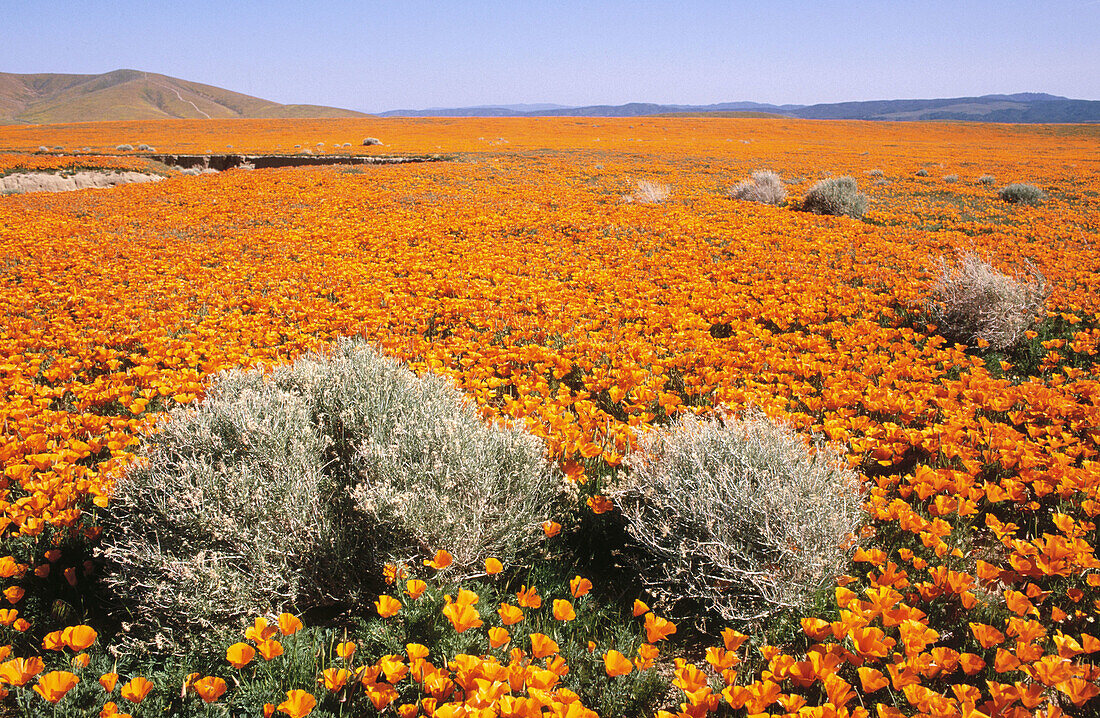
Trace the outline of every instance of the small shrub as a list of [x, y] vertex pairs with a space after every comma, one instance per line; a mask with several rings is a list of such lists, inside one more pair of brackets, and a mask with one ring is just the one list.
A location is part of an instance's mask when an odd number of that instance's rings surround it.
[[680, 417], [666, 428], [653, 430], [641, 437], [641, 451], [628, 457], [629, 474], [613, 493], [629, 534], [638, 544], [638, 574], [666, 611], [675, 616], [692, 610], [694, 604], [715, 612], [728, 622], [760, 619], [785, 609], [801, 607], [845, 569], [845, 545], [860, 519], [859, 480], [834, 450], [818, 441], [811, 448], [794, 430], [755, 411], [743, 419]]
[[671, 188], [667, 185], [645, 180], [640, 180], [634, 192], [626, 197], [629, 201], [636, 202], [642, 204], [650, 204], [659, 203], [669, 198], [671, 194]]
[[133, 151], [133, 146], [128, 144], [121, 144], [115, 147], [116, 151]]
[[876, 179], [872, 182], [873, 186], [881, 186], [888, 185], [892, 182], [884, 177], [880, 177]]
[[1045, 316], [1045, 301], [1049, 293], [1044, 277], [1033, 267], [1027, 266], [1027, 275], [1011, 277], [999, 271], [973, 253], [963, 253], [953, 265], [941, 260], [941, 271], [931, 286], [931, 294], [926, 306], [931, 319], [945, 337], [953, 341], [969, 343], [984, 339], [995, 350], [1007, 349], [1017, 343], [1029, 329]]
[[868, 171], [867, 170], [867, 174], [872, 177], [884, 177], [884, 172], [880, 169], [873, 169]]
[[958, 175], [952, 174], [943, 177], [943, 181], [947, 183], [954, 183], [958, 181]]
[[362, 142], [362, 146], [367, 146], [380, 145], [382, 144], [380, 140], [372, 137], [367, 137]]
[[729, 190], [729, 195], [736, 199], [756, 202], [774, 205], [778, 205], [785, 201], [787, 195], [787, 191], [779, 175], [771, 171], [757, 171], [752, 173], [752, 179], [742, 181]]
[[929, 174], [927, 170], [923, 168], [918, 170], [915, 174], [916, 176], [921, 177], [925, 177], [929, 176]]
[[146, 151], [144, 152], [152, 151], [154, 148], [147, 144], [139, 144], [137, 148], [138, 151]]
[[998, 191], [998, 195], [1001, 200], [1011, 203], [1035, 205], [1041, 203], [1045, 198], [1044, 192], [1039, 188], [1033, 185], [1020, 183], [1013, 183], [1002, 188]]
[[992, 175], [986, 174], [977, 178], [976, 183], [983, 185], [992, 185], [995, 181], [995, 177]]
[[804, 210], [816, 213], [836, 216], [845, 215], [855, 218], [861, 218], [867, 210], [867, 196], [858, 192], [858, 186], [855, 179], [849, 176], [843, 176], [818, 181], [805, 195], [802, 206]]
[[329, 357], [306, 357], [265, 377], [258, 371], [221, 373], [198, 406], [178, 409], [142, 449], [143, 462], [119, 480], [103, 532], [108, 584], [130, 615], [121, 618], [128, 627], [127, 645], [170, 651], [173, 644], [216, 641], [249, 616], [283, 610], [306, 612], [324, 607], [352, 607], [379, 582], [383, 562], [410, 559], [444, 547], [453, 554], [458, 572], [470, 572], [489, 554], [507, 562], [536, 544], [565, 483], [544, 456], [545, 444], [519, 427], [486, 424], [450, 382], [434, 376], [419, 378], [398, 362], [381, 356], [362, 342], [341, 341]]

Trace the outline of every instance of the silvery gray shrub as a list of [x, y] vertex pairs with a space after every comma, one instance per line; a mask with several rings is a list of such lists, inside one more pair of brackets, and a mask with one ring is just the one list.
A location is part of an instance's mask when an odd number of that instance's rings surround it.
[[123, 614], [126, 650], [168, 650], [197, 641], [215, 642], [253, 617], [271, 612], [351, 609], [377, 586], [383, 562], [426, 557], [441, 547], [453, 553], [456, 573], [469, 575], [489, 555], [508, 562], [539, 542], [541, 523], [551, 517], [566, 485], [558, 469], [546, 459], [544, 442], [517, 426], [487, 423], [448, 380], [432, 375], [418, 377], [401, 363], [382, 356], [362, 341], [341, 340], [327, 356], [311, 355], [271, 372], [231, 370], [218, 375], [199, 404], [176, 409], [140, 449], [140, 462], [119, 480], [104, 523], [102, 550], [108, 586]]
[[834, 448], [817, 440], [809, 444], [791, 428], [754, 410], [743, 418], [681, 416], [666, 427], [653, 429], [640, 437], [640, 450], [627, 458], [628, 473], [612, 494], [634, 542], [638, 573], [650, 594], [671, 615], [679, 615], [678, 604], [690, 613], [693, 603], [729, 621], [760, 620], [785, 609], [801, 607], [845, 569], [848, 544], [861, 519], [860, 480]]
[[856, 180], [849, 176], [842, 176], [819, 181], [808, 191], [803, 200], [802, 208], [813, 213], [839, 216], [844, 215], [859, 219], [865, 214], [868, 201], [866, 195], [859, 192]]
[[1044, 192], [1039, 188], [1033, 185], [1020, 183], [1012, 183], [998, 190], [998, 195], [1000, 199], [1006, 202], [1012, 203], [1036, 205], [1042, 202], [1046, 196]]

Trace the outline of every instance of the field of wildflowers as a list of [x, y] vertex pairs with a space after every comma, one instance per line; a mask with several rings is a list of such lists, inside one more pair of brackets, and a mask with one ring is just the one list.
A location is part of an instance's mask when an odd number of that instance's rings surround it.
[[[356, 154], [444, 153], [451, 161], [427, 164], [238, 170], [99, 191], [0, 197], [0, 589], [0, 715], [360, 715], [373, 710], [411, 716], [663, 715], [958, 716], [1087, 715], [1097, 710], [1100, 592], [1096, 518], [1100, 511], [1100, 374], [1100, 128], [714, 119], [179, 121], [0, 128], [0, 169], [72, 166], [32, 154], [38, 146], [86, 147], [97, 166], [132, 168], [143, 160], [107, 158], [120, 143], [149, 143], [162, 152], [282, 152], [352, 143]], [[171, 408], [200, 402], [210, 377], [232, 367], [275, 367], [354, 334], [422, 372], [449, 376], [485, 417], [515, 419], [544, 441], [573, 488], [572, 506], [544, 527], [547, 569], [505, 565], [488, 555], [481, 575], [454, 577], [447, 546], [426, 546], [417, 563], [393, 566], [359, 622], [285, 614], [253, 617], [223, 655], [138, 664], [112, 648], [119, 626], [101, 617], [100, 519], [142, 436]], [[837, 444], [862, 481], [865, 521], [833, 590], [778, 627], [666, 619], [620, 585], [603, 558], [576, 548], [617, 521], [611, 490], [640, 433], [684, 412], [756, 409]], [[968, 252], [1008, 272], [1037, 269], [1049, 290], [1045, 317], [1011, 348], [949, 343], [924, 311], [941, 261]], [[795, 210], [815, 181], [852, 176], [869, 200], [862, 221]], [[784, 207], [731, 199], [728, 188], [759, 169], [777, 171], [790, 193]], [[1017, 181], [1036, 185], [1046, 197], [1035, 205], [1002, 201], [996, 189]], [[641, 181], [671, 187], [660, 203], [624, 202]], [[369, 134], [385, 145], [359, 146]]]

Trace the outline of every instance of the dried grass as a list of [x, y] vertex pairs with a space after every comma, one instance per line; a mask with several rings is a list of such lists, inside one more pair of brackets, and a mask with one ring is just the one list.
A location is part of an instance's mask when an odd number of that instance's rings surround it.
[[940, 259], [940, 271], [931, 287], [931, 295], [926, 304], [931, 321], [936, 324], [943, 335], [953, 341], [969, 343], [984, 339], [995, 350], [1003, 350], [1016, 344], [1028, 330], [1045, 316], [1045, 302], [1050, 292], [1043, 275], [1029, 263], [1025, 272], [1010, 276], [1001, 272], [972, 252], [960, 253], [953, 264]]
[[671, 194], [671, 188], [667, 185], [645, 180], [639, 180], [635, 190], [631, 195], [627, 195], [625, 199], [641, 204], [653, 204], [662, 202], [669, 198]]
[[750, 180], [743, 180], [729, 190], [729, 195], [735, 199], [750, 201], [773, 205], [780, 205], [786, 200], [787, 191], [779, 175], [772, 171], [754, 171]]

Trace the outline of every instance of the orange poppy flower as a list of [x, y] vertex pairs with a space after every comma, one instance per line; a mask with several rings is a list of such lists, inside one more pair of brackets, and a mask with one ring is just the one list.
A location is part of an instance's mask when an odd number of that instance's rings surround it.
[[542, 604], [542, 598], [538, 595], [537, 588], [533, 586], [529, 588], [524, 584], [520, 591], [516, 593], [518, 606], [525, 608], [538, 609]]
[[877, 691], [885, 687], [889, 684], [889, 680], [879, 671], [869, 667], [863, 666], [858, 669], [857, 672], [860, 679], [863, 692], [869, 694]]
[[431, 560], [424, 560], [424, 565], [437, 570], [441, 570], [451, 565], [453, 561], [453, 558], [451, 554], [445, 550], [439, 549]]
[[341, 668], [328, 668], [323, 671], [321, 680], [326, 689], [335, 692], [340, 690], [346, 685], [351, 674], [347, 669]]
[[342, 642], [337, 645], [336, 650], [339, 657], [344, 660], [350, 660], [356, 651], [357, 647], [354, 642]]
[[219, 699], [227, 691], [227, 684], [222, 678], [213, 676], [209, 676], [196, 680], [192, 685], [195, 690], [205, 703], [211, 703]]
[[289, 613], [284, 613], [279, 615], [277, 623], [280, 633], [285, 636], [294, 634], [303, 629], [304, 627], [300, 619]]
[[494, 575], [503, 572], [503, 564], [498, 559], [490, 557], [485, 560], [485, 570], [487, 575]]
[[530, 637], [532, 645], [532, 655], [538, 659], [558, 653], [560, 649], [557, 643], [546, 635], [539, 633], [532, 633]]
[[287, 699], [277, 706], [277, 710], [286, 714], [291, 718], [303, 718], [311, 713], [317, 704], [313, 695], [305, 691], [298, 689], [286, 691]]
[[245, 638], [258, 644], [273, 637], [277, 632], [277, 628], [270, 626], [266, 618], [260, 617], [255, 619], [254, 624], [245, 630]]
[[603, 658], [607, 675], [611, 677], [626, 675], [632, 672], [634, 668], [634, 664], [621, 653], [613, 649], [605, 653]]
[[402, 607], [401, 603], [389, 595], [381, 595], [375, 603], [376, 608], [379, 614], [383, 618], [388, 618], [397, 614]]
[[976, 639], [978, 640], [982, 647], [987, 649], [999, 644], [1005, 640], [1005, 635], [1001, 632], [991, 626], [972, 622], [969, 625]]
[[610, 499], [602, 495], [596, 495], [587, 499], [587, 504], [595, 514], [602, 514], [614, 509], [614, 504]]
[[427, 589], [427, 584], [423, 580], [413, 579], [408, 581], [407, 580], [406, 589], [407, 594], [414, 600], [418, 599]]
[[634, 661], [635, 666], [639, 671], [646, 670], [653, 667], [655, 660], [660, 655], [660, 649], [650, 644], [644, 643], [639, 646], [637, 653], [637, 657]]
[[472, 605], [464, 603], [452, 603], [448, 602], [443, 609], [443, 614], [451, 623], [454, 628], [458, 633], [462, 633], [471, 628], [477, 628], [484, 624], [477, 611]]
[[563, 622], [573, 621], [576, 617], [576, 613], [571, 603], [562, 599], [555, 599], [553, 602], [553, 614], [556, 619]]
[[544, 533], [547, 538], [551, 538], [558, 535], [560, 532], [562, 527], [559, 523], [551, 520], [548, 520], [542, 524], [542, 526]]
[[143, 677], [139, 676], [133, 678], [121, 688], [120, 695], [124, 698], [135, 704], [140, 704], [155, 687], [152, 682]]
[[118, 707], [116, 703], [109, 701], [104, 704], [99, 713], [99, 718], [132, 718], [131, 714], [126, 714], [118, 712]]
[[726, 628], [721, 633], [725, 649], [733, 652], [737, 651], [744, 642], [748, 639], [747, 635], [734, 630], [731, 628]]
[[281, 643], [273, 639], [268, 639], [258, 644], [257, 649], [261, 656], [267, 661], [284, 654], [284, 648]]
[[80, 682], [77, 676], [71, 673], [63, 671], [54, 671], [41, 675], [33, 690], [49, 703], [56, 704], [74, 687]]
[[509, 633], [505, 628], [499, 627], [493, 627], [488, 630], [488, 635], [491, 647], [498, 648], [504, 645], [510, 641], [510, 637]]
[[62, 631], [59, 630], [48, 633], [43, 637], [42, 646], [43, 650], [63, 651], [66, 645], [62, 637]]
[[591, 581], [578, 575], [570, 581], [570, 587], [571, 595], [575, 598], [580, 598], [588, 594], [591, 590], [593, 586]]
[[637, 617], [647, 613], [650, 611], [649, 607], [645, 603], [638, 599], [635, 599], [633, 606], [632, 613], [634, 617]]
[[103, 688], [108, 693], [113, 692], [118, 680], [118, 673], [111, 672], [102, 675], [98, 681]]
[[421, 644], [414, 643], [406, 644], [406, 653], [411, 661], [422, 660], [426, 659], [430, 653], [429, 648]]
[[676, 626], [671, 622], [663, 618], [658, 617], [651, 613], [647, 613], [645, 617], [645, 629], [648, 643], [655, 643], [660, 640], [663, 640], [676, 632]]
[[256, 651], [248, 644], [242, 642], [238, 642], [230, 646], [227, 650], [226, 655], [226, 659], [234, 668], [239, 669], [251, 662], [255, 655]]
[[502, 623], [506, 626], [510, 626], [523, 620], [524, 616], [523, 612], [517, 607], [503, 602], [497, 612], [501, 619]]

